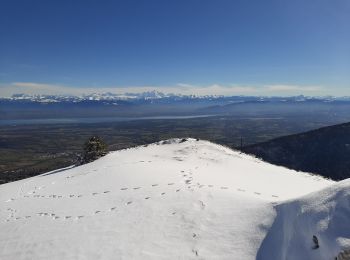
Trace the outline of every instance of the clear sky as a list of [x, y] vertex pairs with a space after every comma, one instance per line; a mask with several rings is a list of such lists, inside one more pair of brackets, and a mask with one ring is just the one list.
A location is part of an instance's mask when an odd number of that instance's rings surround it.
[[296, 94], [315, 95], [350, 95], [350, 1], [346, 0], [175, 0], [128, 0], [122, 1], [54, 0], [1, 0], [0, 11], [0, 91], [2, 95], [21, 92], [74, 92], [114, 90], [118, 91], [153, 88], [164, 91], [224, 94], [269, 95], [292, 95]]

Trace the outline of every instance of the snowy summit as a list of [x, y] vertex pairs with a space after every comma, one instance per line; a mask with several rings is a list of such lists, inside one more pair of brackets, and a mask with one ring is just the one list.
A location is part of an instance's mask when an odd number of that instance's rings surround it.
[[172, 139], [154, 144], [113, 152], [91, 163], [76, 167], [70, 167], [27, 179], [0, 186], [0, 259], [12, 260], [29, 259], [204, 259], [333, 259], [345, 254], [350, 245], [350, 226], [348, 222], [350, 214], [350, 182], [346, 180], [338, 183], [309, 174], [294, 171], [266, 163], [252, 157], [209, 142], [190, 139]]

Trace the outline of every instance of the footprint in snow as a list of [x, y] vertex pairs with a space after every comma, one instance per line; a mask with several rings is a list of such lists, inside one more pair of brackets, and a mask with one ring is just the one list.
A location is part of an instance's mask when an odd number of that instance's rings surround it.
[[73, 216], [65, 216], [65, 219], [69, 219]]
[[146, 200], [150, 199], [150, 197], [145, 197]]
[[83, 196], [84, 195], [78, 195], [77, 197], [79, 198]]
[[113, 207], [109, 209], [109, 211], [113, 211], [116, 210], [116, 207]]
[[81, 219], [85, 216], [80, 215], [82, 216], [77, 216], [76, 219]]
[[101, 213], [101, 211], [95, 211], [94, 215], [95, 214]]
[[129, 205], [133, 202], [131, 201], [130, 201], [125, 204], [128, 205]]
[[162, 193], [161, 194], [161, 195], [165, 195], [165, 192], [164, 192]]
[[168, 185], [174, 185], [174, 183], [168, 183]]
[[177, 212], [172, 212], [172, 215], [175, 215], [176, 213]]
[[204, 209], [205, 207], [205, 206], [204, 202], [200, 200], [199, 202], [200, 204], [201, 209]]
[[221, 189], [228, 189], [228, 187], [221, 187]]
[[158, 184], [152, 184], [152, 187], [158, 186]]
[[91, 194], [94, 195], [94, 196], [98, 194], [99, 193], [95, 192]]
[[258, 192], [254, 192], [254, 194], [259, 195], [260, 195], [262, 194]]
[[271, 196], [277, 198], [280, 196], [274, 195]]
[[53, 219], [55, 220], [61, 218], [58, 216], [54, 216]]
[[181, 189], [177, 189], [176, 192], [179, 192], [180, 190]]
[[108, 193], [111, 191], [104, 191], [103, 193], [107, 194]]
[[141, 188], [142, 187], [136, 187], [132, 189], [137, 190]]
[[[69, 195], [70, 198], [74, 197], [74, 195]], [[92, 194], [94, 195], [98, 194], [96, 193], [97, 194]]]
[[121, 188], [121, 190], [124, 190], [122, 191], [129, 189], [127, 188]]

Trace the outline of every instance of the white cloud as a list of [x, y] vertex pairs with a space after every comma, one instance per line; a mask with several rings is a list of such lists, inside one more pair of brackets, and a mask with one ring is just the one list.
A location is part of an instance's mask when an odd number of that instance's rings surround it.
[[319, 92], [324, 90], [322, 87], [318, 86], [307, 86], [289, 85], [267, 85], [265, 87], [267, 91], [272, 91], [272, 92], [276, 91], [293, 92], [297, 91], [302, 92]]
[[29, 94], [69, 94], [74, 95], [109, 92], [117, 94], [122, 94], [127, 92], [132, 93], [137, 93], [155, 90], [166, 93], [170, 93], [188, 95], [192, 94], [197, 95], [258, 95], [270, 96], [277, 95], [286, 96], [303, 94], [306, 95], [324, 95], [328, 94], [325, 88], [318, 86], [310, 86], [281, 84], [271, 85], [252, 86], [244, 85], [226, 85], [214, 84], [206, 86], [195, 85], [180, 83], [174, 86], [140, 86], [118, 87], [74, 87], [59, 85], [28, 82], [15, 82], [13, 83], [0, 85], [0, 96], [9, 96], [20, 93]]

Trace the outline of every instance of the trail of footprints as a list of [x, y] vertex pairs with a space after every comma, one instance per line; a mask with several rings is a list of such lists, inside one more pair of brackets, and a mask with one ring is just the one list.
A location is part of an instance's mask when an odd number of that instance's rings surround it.
[[[47, 198], [52, 199], [75, 198], [80, 198], [88, 196], [95, 196], [112, 193], [110, 190], [99, 192], [94, 192], [85, 195], [81, 194], [57, 195], [58, 194], [44, 195], [36, 194], [36, 191], [46, 187], [44, 185], [39, 187], [35, 187], [33, 191], [28, 192], [29, 195], [24, 195], [23, 198]], [[86, 215], [70, 216], [59, 216], [54, 213], [42, 212], [37, 213], [36, 216], [41, 217], [49, 217], [55, 220], [78, 220], [88, 216], [92, 216], [104, 213], [117, 212], [117, 206], [114, 206], [106, 210], [95, 210], [92, 214], [85, 216]], [[217, 188], [223, 190], [234, 189], [226, 186], [215, 186], [211, 184], [206, 185], [199, 183], [193, 184], [193, 177], [187, 175], [192, 175], [192, 173], [186, 174], [182, 174], [185, 172], [181, 170], [182, 177], [184, 178], [184, 182], [188, 189], [194, 192], [194, 188], [198, 188], [200, 189], [204, 187], [210, 188]], [[16, 210], [8, 207], [9, 214], [8, 218], [5, 220], [6, 222], [24, 219], [29, 219], [33, 217], [29, 215], [25, 216], [15, 216]], [[138, 186], [130, 188], [128, 187], [123, 187], [118, 190], [122, 191], [139, 190], [143, 188]], [[201, 209], [205, 209], [205, 204], [199, 200]], [[239, 188], [235, 189], [240, 192], [249, 192], [244, 189]], [[130, 205], [134, 202], [132, 201], [125, 202], [125, 207]], [[151, 184], [151, 187], [160, 187], [160, 185], [156, 183], [157, 184]], [[9, 198], [6, 202], [16, 201], [14, 198]], [[254, 191], [253, 194], [260, 196], [262, 193]], [[151, 196], [146, 196], [143, 200], [147, 200], [151, 199]], [[171, 186], [176, 184], [172, 182], [164, 185]], [[176, 193], [181, 191], [181, 187], [174, 190]], [[162, 192], [158, 194], [163, 197], [167, 193]], [[274, 194], [270, 196], [274, 198], [280, 197]], [[171, 214], [175, 216], [176, 212], [173, 212]]]

